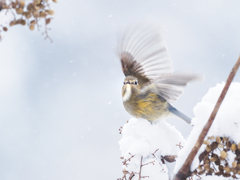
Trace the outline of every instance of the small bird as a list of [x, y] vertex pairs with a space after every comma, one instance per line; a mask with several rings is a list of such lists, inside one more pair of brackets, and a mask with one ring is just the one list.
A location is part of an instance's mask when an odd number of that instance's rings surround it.
[[137, 118], [144, 118], [151, 122], [153, 122], [159, 119], [173, 114], [179, 117], [188, 123], [191, 123], [191, 119], [179, 111], [170, 104], [176, 101], [183, 92], [184, 87], [186, 86], [188, 82], [199, 79], [200, 75], [181, 73], [173, 74], [173, 70], [171, 61], [166, 47], [161, 37], [159, 29], [154, 26], [149, 26], [139, 25], [127, 30], [119, 40], [117, 51], [125, 77], [122, 89], [122, 98], [124, 107], [129, 114]]

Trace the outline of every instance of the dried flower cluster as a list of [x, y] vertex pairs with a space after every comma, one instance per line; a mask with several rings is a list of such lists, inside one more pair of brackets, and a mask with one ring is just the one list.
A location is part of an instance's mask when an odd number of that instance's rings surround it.
[[[10, 21], [9, 24], [10, 27], [17, 25], [28, 26], [30, 30], [34, 30], [36, 26], [37, 27], [39, 31], [40, 28], [39, 21], [44, 18], [45, 26], [45, 31], [41, 34], [45, 35], [45, 39], [49, 39], [52, 43], [52, 41], [48, 34], [48, 30], [50, 30], [47, 26], [51, 21], [53, 14], [54, 16], [54, 12], [55, 11], [50, 8], [49, 0], [33, 0], [31, 4], [31, 2], [27, 4], [26, 4], [24, 0], [20, 0], [10, 1], [11, 2], [7, 4], [5, 0], [0, 0], [0, 13], [5, 13], [6, 16], [8, 13], [12, 13], [14, 19]], [[8, 27], [0, 24], [0, 33], [3, 31], [8, 31]], [[52, 0], [52, 2], [57, 2], [57, 0]], [[0, 35], [0, 41], [1, 39], [1, 33]]]
[[[237, 144], [226, 137], [215, 137], [211, 136], [213, 137], [207, 137], [209, 138], [202, 143], [207, 146], [206, 147], [205, 151], [200, 154], [199, 158], [200, 164], [196, 170], [194, 170], [193, 175], [195, 175], [199, 176], [204, 174], [209, 175], [214, 175], [226, 177], [231, 177], [234, 179], [236, 179], [240, 177], [240, 143]], [[234, 161], [231, 162], [231, 161], [228, 155], [231, 153], [235, 156]]]

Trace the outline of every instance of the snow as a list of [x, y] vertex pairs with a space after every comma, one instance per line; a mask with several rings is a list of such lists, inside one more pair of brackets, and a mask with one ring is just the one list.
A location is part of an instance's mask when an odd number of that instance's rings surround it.
[[[240, 109], [240, 83], [236, 82], [232, 83], [224, 100], [209, 131], [206, 137], [212, 136], [217, 137], [215, 136], [224, 137], [229, 137], [229, 139], [237, 144], [240, 142]], [[195, 116], [192, 121], [193, 128], [191, 132], [183, 149], [179, 152], [178, 157], [174, 171], [175, 174], [180, 168], [185, 161], [192, 148], [196, 142], [198, 137], [200, 133], [207, 121], [214, 107], [225, 84], [226, 83], [221, 83], [212, 88], [210, 88], [206, 95], [203, 97], [201, 102], [197, 104], [194, 108], [194, 114]], [[205, 150], [205, 146], [202, 146], [199, 151], [194, 160], [191, 167], [191, 171], [197, 168], [199, 164], [198, 155]], [[235, 154], [228, 153], [227, 159], [230, 165], [233, 163], [230, 163], [234, 160]], [[224, 179], [222, 176], [214, 178], [211, 175], [210, 178], [204, 176], [204, 180], [211, 179]]]
[[236, 156], [237, 155], [232, 152], [230, 150], [228, 153], [228, 161], [229, 167], [232, 167], [232, 164], [235, 159]]
[[[166, 160], [164, 165], [161, 161], [161, 156], [170, 155], [176, 155], [179, 151], [181, 147], [177, 146], [180, 142], [184, 147], [185, 141], [180, 132], [176, 130], [173, 126], [169, 125], [164, 119], [154, 124], [144, 119], [139, 119], [131, 118], [128, 123], [123, 126], [122, 133], [122, 138], [119, 142], [120, 148], [123, 158], [126, 160], [130, 158], [132, 159], [126, 163], [129, 165], [123, 165], [123, 169], [127, 170], [129, 173], [134, 172], [140, 172], [141, 157], [143, 157], [143, 161], [142, 164], [145, 164], [154, 161], [154, 164], [151, 163], [142, 167], [142, 176], [149, 176], [149, 180], [162, 179], [168, 179], [169, 175], [173, 175], [173, 167], [175, 163], [167, 163]], [[138, 179], [139, 175], [137, 173], [133, 178]], [[135, 156], [131, 158], [132, 155]], [[152, 154], [154, 153], [155, 157]]]
[[[149, 176], [149, 180], [162, 179], [162, 180], [172, 178], [173, 174], [177, 172], [185, 161], [187, 157], [197, 140], [213, 109], [225, 84], [226, 83], [221, 83], [210, 89], [200, 102], [194, 108], [194, 117], [192, 121], [193, 128], [186, 143], [180, 132], [163, 120], [153, 124], [146, 120], [133, 118], [126, 124], [122, 127], [122, 138], [119, 143], [123, 161], [123, 170], [128, 173], [134, 172], [135, 176], [131, 179], [135, 180], [139, 178], [139, 173], [141, 168], [141, 176]], [[240, 141], [240, 96], [240, 83], [235, 82], [231, 84], [229, 90], [207, 135], [207, 137], [213, 136], [228, 137], [230, 141], [234, 141], [237, 145]], [[199, 164], [199, 154], [204, 151], [207, 145], [203, 145], [200, 149], [193, 162], [191, 167], [191, 171], [195, 170]], [[162, 163], [161, 157], [167, 155], [178, 155], [176, 163], [167, 163], [169, 162]], [[233, 152], [229, 151], [226, 159], [231, 167], [236, 156]], [[221, 176], [205, 176], [205, 174], [201, 176], [203, 180], [228, 179]], [[185, 147], [182, 149], [176, 145], [180, 144]], [[141, 167], [141, 157], [142, 159], [142, 164], [148, 164]], [[219, 155], [219, 151], [215, 153]], [[215, 141], [215, 139], [209, 141]]]

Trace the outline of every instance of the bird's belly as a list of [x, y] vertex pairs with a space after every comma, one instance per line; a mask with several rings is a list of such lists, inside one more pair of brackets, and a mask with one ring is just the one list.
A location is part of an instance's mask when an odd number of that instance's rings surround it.
[[146, 119], [150, 121], [153, 121], [165, 116], [169, 116], [168, 103], [167, 101], [162, 101], [162, 100], [158, 98], [156, 94], [152, 94], [148, 96], [139, 100], [138, 99], [134, 100], [124, 103], [124, 106], [127, 111], [132, 115], [138, 118], [142, 118]]

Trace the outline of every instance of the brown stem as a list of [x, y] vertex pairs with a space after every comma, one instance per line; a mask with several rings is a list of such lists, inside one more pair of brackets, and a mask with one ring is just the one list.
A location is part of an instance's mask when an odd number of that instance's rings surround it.
[[213, 122], [218, 111], [225, 96], [234, 77], [239, 67], [240, 63], [240, 55], [232, 70], [229, 75], [225, 85], [219, 98], [207, 122], [202, 130], [202, 131], [197, 141], [187, 158], [180, 170], [178, 172], [173, 179], [176, 180], [183, 180], [190, 176], [191, 174], [190, 167], [192, 163], [192, 162], [200, 148]]
[[141, 161], [139, 174], [139, 180], [141, 180], [141, 175], [142, 165], [142, 161], [143, 157], [141, 155]]

